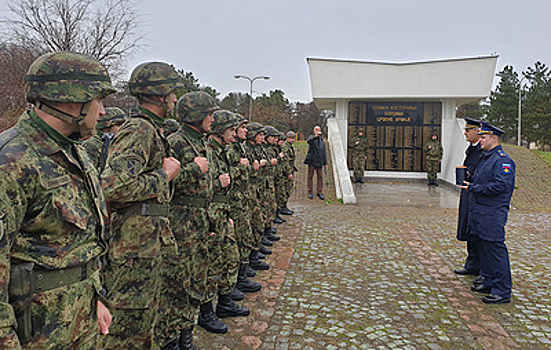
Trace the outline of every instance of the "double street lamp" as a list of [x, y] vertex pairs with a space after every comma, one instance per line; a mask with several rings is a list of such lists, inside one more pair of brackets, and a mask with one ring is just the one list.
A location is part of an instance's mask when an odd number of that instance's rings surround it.
[[[521, 99], [522, 87], [522, 83], [526, 77], [527, 76], [523, 75], [519, 82], [518, 99], [518, 126], [517, 145], [521, 147], [521, 126], [522, 106]], [[496, 76], [507, 79], [509, 79], [511, 76], [500, 73], [496, 73]]]
[[252, 114], [253, 94], [253, 83], [254, 81], [259, 79], [268, 80], [271, 78], [267, 76], [258, 76], [251, 78], [247, 76], [241, 75], [235, 75], [234, 78], [237, 79], [245, 79], [249, 81], [250, 85], [250, 94], [249, 113], [249, 118], [252, 122]]

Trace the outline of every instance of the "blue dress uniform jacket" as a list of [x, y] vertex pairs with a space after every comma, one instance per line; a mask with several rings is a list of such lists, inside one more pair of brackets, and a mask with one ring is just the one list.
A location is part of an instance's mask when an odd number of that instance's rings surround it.
[[483, 152], [481, 160], [472, 178], [472, 182], [468, 189], [471, 196], [470, 202], [469, 229], [481, 239], [488, 241], [505, 241], [505, 226], [515, 183], [515, 162], [503, 150], [500, 144], [491, 150]]
[[[457, 234], [457, 239], [461, 241], [467, 241], [472, 240], [473, 236], [469, 234], [468, 226], [469, 210], [469, 199], [470, 195], [468, 191], [461, 190], [459, 206]], [[479, 163], [482, 156], [482, 151], [480, 147], [480, 143], [475, 144], [477, 145], [470, 144], [466, 151], [466, 156], [463, 165], [467, 167], [468, 176], [466, 181], [470, 182], [472, 181], [472, 177]]]

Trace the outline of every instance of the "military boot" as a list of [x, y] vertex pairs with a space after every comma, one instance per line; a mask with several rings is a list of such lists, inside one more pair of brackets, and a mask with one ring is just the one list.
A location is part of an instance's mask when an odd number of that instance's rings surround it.
[[266, 258], [266, 255], [262, 254], [264, 253], [258, 252], [258, 259], [263, 260], [267, 259]]
[[256, 270], [252, 269], [248, 264], [247, 266], [247, 276], [250, 277], [256, 277], [257, 273]]
[[276, 234], [277, 232], [277, 228], [275, 227], [270, 227], [269, 229], [272, 234]]
[[292, 215], [295, 213], [291, 210], [286, 206], [285, 206], [279, 210], [279, 213], [282, 215]]
[[258, 259], [256, 251], [253, 251], [250, 256], [250, 261], [249, 266], [255, 270], [268, 270], [269, 268], [269, 264], [263, 262]]
[[177, 340], [173, 340], [161, 348], [161, 350], [179, 350], [181, 349], [179, 345], [179, 341]]
[[216, 314], [219, 318], [234, 317], [245, 317], [249, 315], [251, 311], [247, 307], [243, 307], [236, 304], [234, 302], [229, 295], [219, 295], [218, 303], [216, 309]]
[[234, 300], [239, 301], [244, 299], [244, 293], [238, 289], [236, 288], [235, 287], [232, 291], [231, 297], [233, 301]]
[[[265, 255], [271, 255], [272, 253], [273, 252], [269, 249], [263, 246], [262, 246], [259, 248], [259, 252]], [[252, 277], [254, 277], [253, 275]]]
[[276, 214], [273, 220], [273, 223], [280, 224], [281, 224], [287, 220], [282, 219], [276, 212]]
[[193, 344], [193, 327], [190, 328], [187, 328], [182, 330], [180, 334], [179, 343], [179, 349], [182, 350], [201, 350]]
[[279, 236], [272, 233], [270, 229], [265, 229], [264, 233], [264, 237], [271, 241], [279, 241], [280, 239], [280, 237]]
[[223, 334], [228, 332], [228, 327], [218, 318], [213, 309], [212, 301], [208, 302], [200, 305], [200, 310], [198, 324], [203, 328], [209, 332], [214, 333]]
[[239, 269], [238, 276], [237, 284], [236, 285], [236, 289], [240, 290], [242, 292], [252, 293], [253, 292], [257, 292], [262, 288], [261, 284], [253, 281], [248, 278], [247, 273], [247, 266], [243, 265], [241, 265]]
[[273, 242], [269, 240], [269, 239], [264, 236], [263, 235], [261, 242], [262, 245], [270, 247], [273, 246]]

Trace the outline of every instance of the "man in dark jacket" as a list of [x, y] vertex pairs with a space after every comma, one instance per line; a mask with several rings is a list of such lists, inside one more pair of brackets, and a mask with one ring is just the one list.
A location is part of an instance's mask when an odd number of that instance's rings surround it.
[[322, 168], [327, 168], [327, 159], [324, 140], [321, 135], [321, 126], [314, 126], [314, 134], [309, 136], [307, 140], [309, 147], [308, 152], [305, 159], [304, 164], [308, 165], [308, 176], [307, 180], [308, 194], [308, 199], [313, 199], [313, 181], [314, 171], [317, 175], [317, 196], [324, 201], [325, 198], [322, 192], [323, 190], [323, 185]]

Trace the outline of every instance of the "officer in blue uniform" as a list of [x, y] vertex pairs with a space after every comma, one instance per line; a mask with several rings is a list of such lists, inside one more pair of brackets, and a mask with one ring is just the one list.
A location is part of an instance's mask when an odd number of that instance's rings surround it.
[[[465, 190], [461, 190], [458, 215], [457, 236], [458, 241], [467, 241], [467, 257], [463, 268], [454, 270], [455, 273], [461, 275], [482, 275], [476, 281], [478, 285], [482, 280], [484, 274], [480, 272], [480, 260], [479, 253], [476, 247], [475, 240], [476, 236], [473, 236], [468, 229], [468, 222], [469, 208], [468, 208], [470, 193]], [[479, 120], [469, 118], [465, 118], [465, 129], [464, 133], [466, 141], [470, 143], [466, 151], [466, 156], [463, 164], [467, 169], [467, 176], [466, 181], [470, 183], [481, 158], [482, 152], [479, 141], [480, 137], [478, 134], [481, 124]]]
[[505, 228], [515, 181], [515, 163], [503, 150], [500, 144], [500, 138], [505, 131], [483, 122], [479, 131], [481, 148], [483, 152], [482, 157], [472, 177], [471, 182], [465, 182], [461, 188], [470, 193], [468, 229], [476, 238], [476, 242], [479, 253], [481, 266], [485, 274], [485, 280], [479, 285], [474, 285], [470, 288], [476, 292], [490, 294], [482, 298], [483, 303], [494, 304], [509, 303], [511, 299], [512, 281], [508, 251], [505, 242]]

